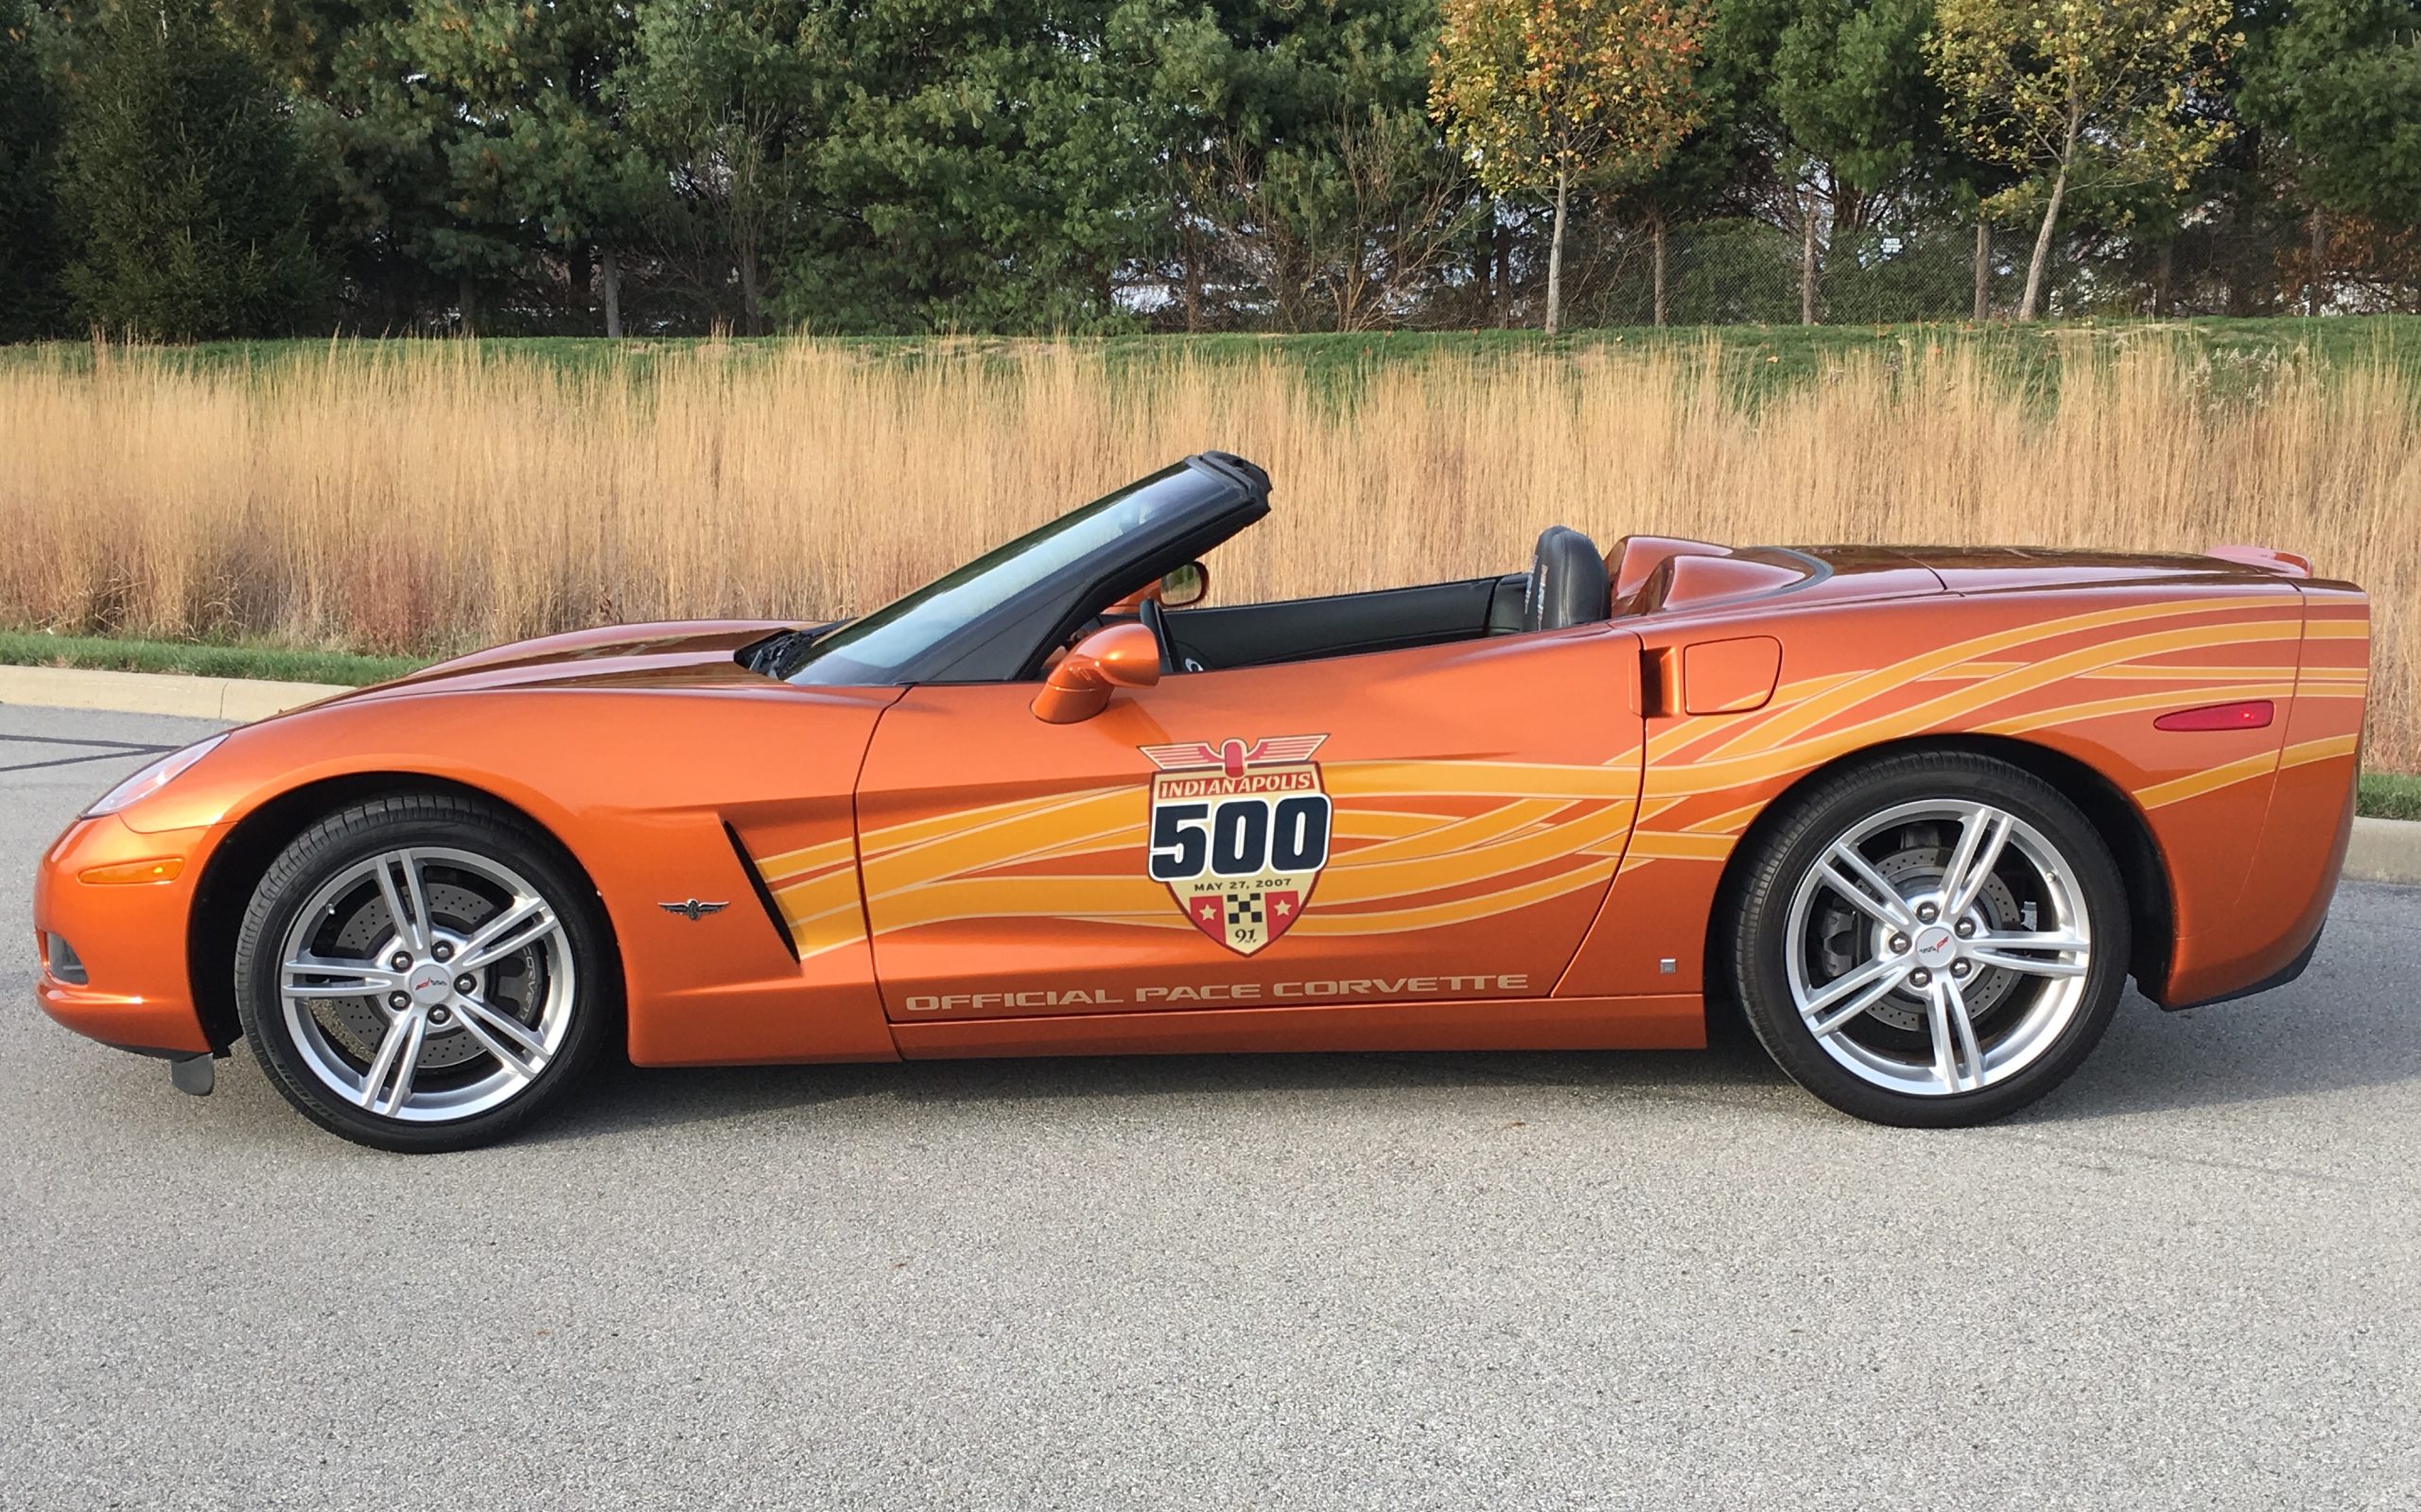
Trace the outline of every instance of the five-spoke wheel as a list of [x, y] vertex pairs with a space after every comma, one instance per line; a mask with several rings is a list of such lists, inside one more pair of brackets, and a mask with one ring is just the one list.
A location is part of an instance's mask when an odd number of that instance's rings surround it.
[[398, 1149], [455, 1148], [494, 1138], [530, 1114], [595, 1046], [612, 979], [601, 954], [601, 931], [583, 883], [550, 843], [503, 815], [449, 798], [411, 796], [375, 801], [331, 816], [299, 837], [264, 877], [248, 913], [236, 961], [239, 1007], [248, 1034], [285, 1095], [322, 1125], [362, 1141]]
[[1888, 758], [1827, 781], [1791, 804], [1750, 860], [1732, 933], [1733, 974], [1758, 1035], [1790, 1075], [1838, 1107], [1884, 1121], [1945, 1125], [1989, 1120], [2040, 1097], [2073, 1069], [2103, 1031], [2123, 983], [2128, 932], [2122, 885], [2107, 847], [2075, 806], [2034, 775], [1994, 759], [1959, 753], [1921, 753]]

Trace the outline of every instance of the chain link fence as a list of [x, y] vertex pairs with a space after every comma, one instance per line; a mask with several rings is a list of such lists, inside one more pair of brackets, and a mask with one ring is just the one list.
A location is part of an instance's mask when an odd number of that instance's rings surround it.
[[[1667, 226], [1598, 227], [1576, 242], [1567, 270], [1567, 323], [1582, 326], [1875, 323], [2012, 317], [2019, 313], [2036, 234], [2033, 227], [1994, 226], [1979, 238], [1977, 225], [1952, 221], [1815, 238], [1757, 220], [1727, 219]], [[2421, 313], [2421, 232], [2315, 221], [2228, 221], [2216, 218], [2151, 235], [2123, 230], [2071, 233], [2057, 237], [2046, 266], [2039, 312], [2049, 317]], [[1543, 268], [1508, 266], [1503, 298], [1490, 300], [1500, 323], [1514, 323], [1542, 298]]]

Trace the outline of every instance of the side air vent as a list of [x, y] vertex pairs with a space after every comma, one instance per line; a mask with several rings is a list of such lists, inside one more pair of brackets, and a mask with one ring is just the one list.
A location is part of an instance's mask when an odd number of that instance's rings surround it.
[[753, 894], [780, 942], [794, 961], [799, 959], [798, 946], [786, 923], [758, 868], [732, 825], [726, 821], [722, 826]]

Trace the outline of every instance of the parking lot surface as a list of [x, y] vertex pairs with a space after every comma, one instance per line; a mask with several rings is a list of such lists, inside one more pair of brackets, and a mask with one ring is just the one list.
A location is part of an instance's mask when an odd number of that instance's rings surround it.
[[0, 1507], [787, 1507], [2412, 1506], [2421, 1469], [2421, 891], [2347, 885], [2309, 973], [2269, 996], [2173, 1017], [2132, 999], [2092, 1062], [2038, 1109], [1986, 1130], [1922, 1134], [1860, 1125], [1800, 1095], [1738, 1031], [1706, 1053], [1327, 1055], [610, 1071], [529, 1137], [476, 1154], [408, 1159], [345, 1145], [290, 1113], [240, 1049], [206, 1101], [175, 1094], [162, 1064], [106, 1050], [53, 1025], [33, 1006], [28, 891], [40, 850], [87, 800], [146, 758], [216, 727], [194, 721], [0, 707]]

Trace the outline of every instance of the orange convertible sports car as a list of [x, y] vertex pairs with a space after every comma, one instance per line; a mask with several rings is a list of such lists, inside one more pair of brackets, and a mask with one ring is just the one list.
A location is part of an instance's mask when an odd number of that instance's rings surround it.
[[1631, 536], [1605, 554], [1576, 530], [1549, 529], [1523, 574], [1290, 601], [1201, 607], [1204, 555], [1269, 512], [1267, 477], [1245, 461], [1206, 453], [1082, 507], [864, 617], [827, 627], [715, 621], [582, 631], [479, 653], [200, 741], [105, 794], [46, 854], [36, 895], [43, 1004], [61, 1022], [108, 1043], [167, 1057], [189, 1091], [240, 1034], [293, 1104], [329, 1131], [394, 1150], [456, 1148], [493, 1138], [537, 1111], [617, 1041], [641, 1066], [1156, 1051], [1700, 1046], [1709, 999], [1736, 1000], [1783, 1069], [1837, 1108], [1890, 1123], [1941, 1125], [1992, 1119], [2044, 1095], [2101, 1035], [2128, 977], [2169, 1008], [2249, 993], [2295, 976], [2318, 939], [2349, 826], [2366, 681], [2367, 600], [2278, 552], [2130, 556], [2002, 549], [1776, 549]]

